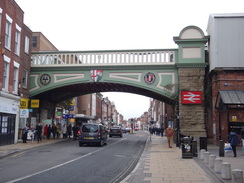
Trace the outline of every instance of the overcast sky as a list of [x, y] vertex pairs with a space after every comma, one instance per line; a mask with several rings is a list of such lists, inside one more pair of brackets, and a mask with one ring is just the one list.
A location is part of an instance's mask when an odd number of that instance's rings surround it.
[[[179, 36], [180, 31], [185, 27], [191, 25], [199, 26], [207, 36], [206, 31], [209, 15], [219, 13], [244, 13], [244, 0], [234, 0], [230, 1], [224, 0], [202, 0], [204, 1], [194, 0], [100, 0], [15, 0], [24, 12], [24, 23], [34, 32], [41, 32], [60, 50], [78, 51], [93, 50], [116, 50], [139, 49], [159, 49], [178, 48], [173, 39], [174, 36]], [[109, 99], [115, 103], [117, 109], [126, 119], [134, 117], [138, 117], [148, 110], [149, 106], [149, 98], [143, 97], [138, 98], [136, 95], [115, 94], [117, 95], [108, 95]], [[131, 101], [129, 105], [124, 103], [126, 98]]]

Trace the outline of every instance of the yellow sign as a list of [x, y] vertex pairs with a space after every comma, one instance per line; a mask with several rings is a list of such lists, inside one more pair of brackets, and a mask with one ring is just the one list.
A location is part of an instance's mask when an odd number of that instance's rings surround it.
[[20, 105], [20, 109], [28, 109], [28, 103], [29, 99], [21, 98]]
[[237, 116], [232, 116], [232, 120], [233, 122], [237, 122]]
[[31, 102], [31, 108], [39, 108], [39, 99], [32, 99]]

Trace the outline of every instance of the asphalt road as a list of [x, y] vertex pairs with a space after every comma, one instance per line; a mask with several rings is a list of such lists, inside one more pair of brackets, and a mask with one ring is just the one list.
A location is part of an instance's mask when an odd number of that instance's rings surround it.
[[108, 144], [102, 147], [95, 146], [89, 146], [79, 147], [78, 141], [70, 140], [65, 141], [54, 144], [43, 146], [6, 157], [7, 158], [0, 159], [0, 183], [8, 182], [31, 183], [56, 183], [60, 182], [65, 183], [75, 182], [80, 183], [96, 183], [94, 182], [105, 183], [120, 182], [124, 178], [134, 169], [144, 149], [145, 144], [148, 137], [148, 134], [142, 131], [138, 131], [133, 134], [124, 134], [123, 138], [116, 137], [108, 138]]

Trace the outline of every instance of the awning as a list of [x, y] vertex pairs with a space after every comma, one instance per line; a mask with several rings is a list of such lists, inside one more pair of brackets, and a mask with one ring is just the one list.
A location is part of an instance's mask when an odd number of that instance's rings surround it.
[[244, 90], [220, 90], [218, 94], [216, 103], [216, 107], [219, 108], [221, 104], [224, 105], [244, 105]]

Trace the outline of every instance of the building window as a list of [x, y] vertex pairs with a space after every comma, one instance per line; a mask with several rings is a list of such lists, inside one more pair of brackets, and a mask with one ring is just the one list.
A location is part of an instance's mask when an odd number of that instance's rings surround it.
[[37, 36], [33, 36], [32, 39], [32, 46], [33, 48], [37, 48]]
[[0, 128], [1, 126], [1, 132], [2, 134], [7, 133], [8, 133], [8, 116], [1, 116], [0, 117], [2, 117], [1, 124]]
[[12, 24], [12, 20], [6, 13], [6, 20], [7, 18], [6, 22], [5, 35], [5, 47], [10, 50], [11, 46], [11, 32]]
[[25, 53], [28, 54], [29, 54], [29, 51], [30, 39], [28, 36], [25, 36]]
[[28, 72], [29, 71], [25, 70], [23, 72], [23, 86], [22, 84], [23, 88], [27, 89], [27, 84], [28, 76]]
[[[0, 34], [1, 36], [1, 31], [2, 19], [2, 9], [0, 7]], [[1, 43], [1, 42], [0, 41], [0, 43]]]
[[9, 78], [9, 70], [10, 58], [4, 55], [4, 63], [3, 78], [3, 87], [2, 85], [3, 90], [8, 91], [8, 86], [9, 82], [8, 84]]
[[21, 29], [17, 24], [16, 26], [15, 41], [15, 54], [19, 56], [20, 52], [20, 43]]
[[13, 81], [13, 92], [14, 94], [18, 94], [18, 78], [19, 68], [19, 64], [16, 62], [14, 62], [14, 66]]

